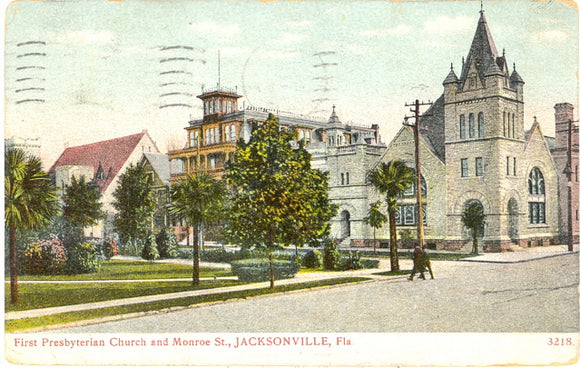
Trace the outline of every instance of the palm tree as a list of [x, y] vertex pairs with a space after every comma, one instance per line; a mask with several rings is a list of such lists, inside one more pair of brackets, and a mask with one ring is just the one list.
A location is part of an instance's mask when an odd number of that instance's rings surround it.
[[199, 285], [199, 232], [203, 233], [203, 226], [216, 223], [222, 213], [226, 190], [224, 184], [205, 173], [189, 174], [185, 179], [179, 181], [171, 188], [171, 200], [170, 211], [174, 216], [184, 219], [188, 225], [193, 227], [193, 285]]
[[9, 252], [10, 264], [11, 298], [12, 303], [18, 302], [18, 273], [17, 240], [16, 235], [17, 229], [28, 229], [39, 228], [49, 223], [51, 219], [59, 213], [59, 207], [55, 188], [47, 174], [42, 169], [42, 165], [39, 158], [28, 154], [23, 150], [15, 148], [8, 148], [5, 153], [5, 226], [9, 232]]
[[397, 250], [397, 244], [396, 223], [395, 218], [397, 203], [398, 199], [406, 189], [410, 187], [415, 179], [415, 170], [405, 165], [405, 163], [399, 160], [394, 160], [387, 163], [381, 163], [379, 167], [370, 172], [368, 176], [369, 181], [380, 193], [384, 195], [387, 206], [389, 224], [390, 242], [390, 255], [391, 271], [399, 271], [399, 266]]
[[376, 201], [378, 202], [371, 203], [369, 211], [367, 217], [363, 218], [363, 222], [373, 227], [373, 242], [374, 252], [376, 252], [376, 230], [382, 228], [383, 224], [389, 219], [380, 211], [381, 201]]
[[473, 249], [471, 253], [478, 254], [478, 236], [484, 223], [485, 219], [483, 207], [480, 202], [474, 201], [468, 204], [461, 215], [461, 219], [463, 223], [467, 228], [471, 230], [472, 234], [473, 242]]

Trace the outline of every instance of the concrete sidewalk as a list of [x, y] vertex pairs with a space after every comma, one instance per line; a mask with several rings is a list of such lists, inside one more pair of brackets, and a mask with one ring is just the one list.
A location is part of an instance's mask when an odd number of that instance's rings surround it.
[[[518, 263], [560, 256], [570, 254], [566, 245], [555, 245], [553, 246], [527, 248], [522, 248], [512, 252], [496, 253], [487, 253], [472, 257], [467, 257], [459, 260], [459, 261], [470, 262], [502, 263]], [[578, 253], [577, 245], [574, 253]]]

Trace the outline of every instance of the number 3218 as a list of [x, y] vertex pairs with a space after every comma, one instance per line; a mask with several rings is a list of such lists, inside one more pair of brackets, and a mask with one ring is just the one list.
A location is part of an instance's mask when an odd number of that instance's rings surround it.
[[569, 338], [549, 338], [548, 341], [547, 345], [550, 346], [569, 346], [573, 345], [573, 342], [571, 337], [567, 337]]

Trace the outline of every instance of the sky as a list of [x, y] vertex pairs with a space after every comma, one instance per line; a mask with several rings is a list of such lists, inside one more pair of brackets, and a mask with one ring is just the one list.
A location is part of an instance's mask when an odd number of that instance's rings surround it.
[[[242, 96], [239, 106], [255, 106], [326, 118], [330, 116], [334, 104], [341, 121], [364, 126], [379, 124], [383, 142], [388, 143], [399, 129], [405, 115], [412, 115], [405, 105], [415, 100], [434, 101], [443, 93], [442, 83], [453, 64], [458, 74], [473, 39], [481, 6], [480, 1], [421, 1], [347, 0], [276, 1], [262, 2], [255, 0], [131, 0], [117, 1], [95, 0], [23, 0], [5, 4], [4, 87], [5, 137], [41, 138], [43, 165], [48, 169], [67, 146], [75, 146], [141, 132], [146, 129], [162, 151], [184, 147], [188, 120], [202, 117], [201, 101], [196, 97], [205, 88], [220, 86], [235, 89]], [[554, 135], [554, 104], [562, 102], [578, 103], [578, 11], [576, 3], [555, 1], [499, 0], [483, 2], [483, 8], [498, 51], [505, 53], [511, 73], [514, 63], [525, 84], [525, 126], [530, 127], [535, 115], [545, 135]]]

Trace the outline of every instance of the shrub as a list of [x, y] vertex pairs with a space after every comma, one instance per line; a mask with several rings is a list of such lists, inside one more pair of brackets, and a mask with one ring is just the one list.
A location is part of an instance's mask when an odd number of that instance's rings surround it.
[[349, 257], [345, 259], [341, 268], [344, 270], [355, 270], [362, 269], [364, 268], [363, 264], [360, 259], [360, 255], [356, 252], [352, 253], [349, 252]]
[[27, 244], [22, 254], [21, 264], [25, 273], [38, 275], [47, 274], [55, 274], [62, 273], [65, 269], [67, 258], [67, 253], [61, 241], [53, 236], [49, 239], [37, 239]]
[[314, 251], [309, 251], [304, 258], [304, 266], [308, 268], [314, 269], [320, 267], [322, 263], [322, 256], [320, 252], [316, 250], [312, 250]]
[[336, 269], [339, 265], [340, 259], [340, 255], [337, 249], [337, 244], [333, 240], [329, 239], [325, 239], [323, 242], [323, 263], [324, 269], [328, 270], [332, 270]]
[[176, 258], [179, 252], [179, 248], [175, 234], [171, 229], [167, 228], [163, 228], [156, 237], [156, 241], [160, 258]]
[[103, 242], [102, 246], [103, 254], [105, 258], [105, 259], [109, 260], [114, 256], [119, 254], [119, 250], [117, 245], [117, 241], [113, 238], [108, 238]]
[[159, 258], [159, 252], [157, 246], [156, 240], [154, 235], [150, 235], [146, 238], [145, 242], [144, 247], [143, 246], [141, 257], [147, 260], [154, 260]]
[[[233, 274], [237, 276], [240, 281], [247, 282], [261, 282], [270, 280], [270, 261], [267, 259], [246, 259], [244, 260], [235, 261], [231, 263], [232, 268], [231, 269]], [[298, 269], [295, 264], [290, 261], [282, 260], [273, 260], [274, 268], [274, 276], [275, 280], [293, 278], [298, 271]]]
[[102, 261], [98, 254], [97, 247], [93, 244], [86, 242], [80, 242], [68, 248], [68, 272], [72, 274], [94, 273], [98, 271], [101, 265]]
[[[217, 249], [213, 250], [208, 250], [200, 252], [200, 260], [207, 262], [224, 263], [230, 263], [237, 260], [257, 258], [267, 258], [269, 255], [261, 251], [244, 249], [236, 252], [231, 252], [224, 249]], [[192, 253], [189, 249], [187, 254], [185, 258], [192, 258]], [[186, 254], [183, 251], [182, 254]]]
[[304, 262], [304, 258], [299, 254], [295, 254], [291, 259], [292, 263], [299, 269], [303, 266]]
[[120, 254], [124, 255], [135, 256], [141, 256], [142, 254], [143, 246], [143, 242], [139, 239], [135, 238], [128, 241], [122, 246], [120, 250]]

